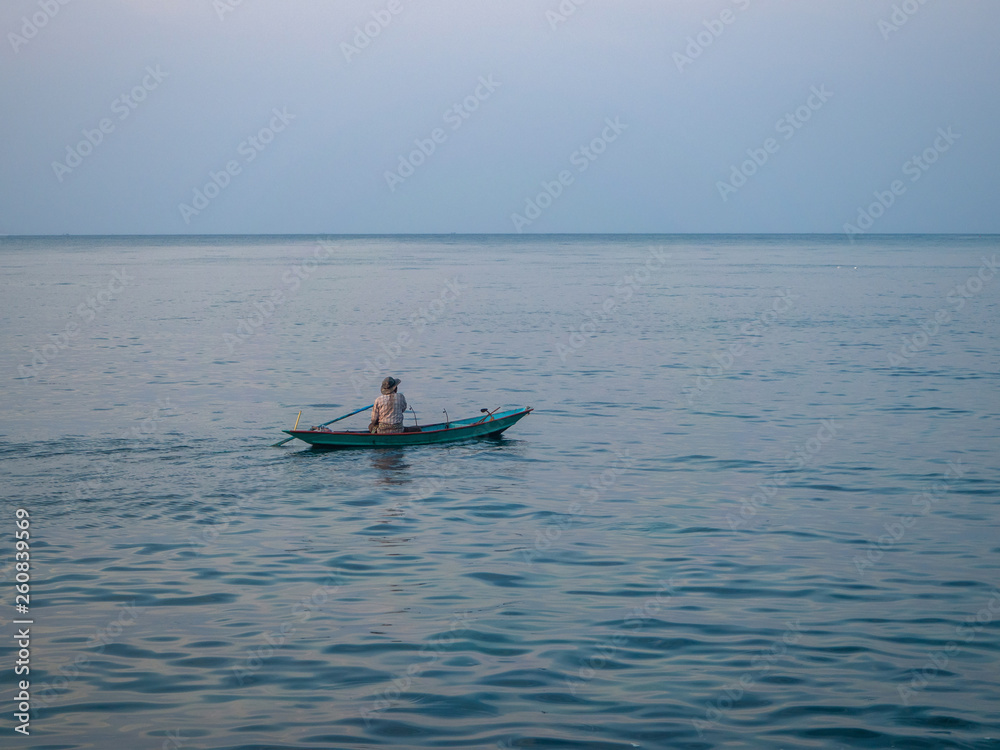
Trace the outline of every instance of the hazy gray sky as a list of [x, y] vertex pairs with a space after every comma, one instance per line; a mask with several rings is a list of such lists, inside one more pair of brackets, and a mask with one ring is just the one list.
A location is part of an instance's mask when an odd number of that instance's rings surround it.
[[660, 232], [844, 232], [1000, 232], [1000, 101], [1000, 3], [992, 0], [363, 0], [5, 0], [0, 11], [0, 97], [0, 234], [135, 233]]

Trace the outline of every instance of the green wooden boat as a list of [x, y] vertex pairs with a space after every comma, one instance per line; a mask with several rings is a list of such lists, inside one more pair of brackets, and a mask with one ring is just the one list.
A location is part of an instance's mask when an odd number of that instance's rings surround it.
[[283, 430], [287, 434], [314, 446], [334, 448], [355, 447], [391, 447], [445, 443], [487, 436], [496, 437], [534, 410], [530, 406], [500, 412], [488, 413], [482, 416], [447, 422], [416, 427], [406, 427], [406, 432], [391, 434], [372, 434], [367, 431], [331, 431], [324, 429], [296, 430]]

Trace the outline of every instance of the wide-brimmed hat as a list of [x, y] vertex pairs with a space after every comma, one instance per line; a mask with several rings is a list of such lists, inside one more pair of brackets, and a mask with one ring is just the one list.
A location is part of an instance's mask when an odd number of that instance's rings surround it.
[[381, 392], [384, 394], [388, 394], [401, 383], [401, 380], [394, 378], [390, 376], [385, 378], [382, 382], [381, 387]]

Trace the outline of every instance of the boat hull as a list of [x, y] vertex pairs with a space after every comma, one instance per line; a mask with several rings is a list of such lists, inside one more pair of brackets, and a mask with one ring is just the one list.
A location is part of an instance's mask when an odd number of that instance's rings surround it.
[[375, 434], [359, 431], [284, 430], [286, 434], [317, 447], [334, 448], [378, 448], [447, 443], [489, 436], [496, 437], [532, 411], [531, 406], [495, 414], [489, 417], [477, 417], [445, 423], [423, 426], [417, 431], [389, 434]]

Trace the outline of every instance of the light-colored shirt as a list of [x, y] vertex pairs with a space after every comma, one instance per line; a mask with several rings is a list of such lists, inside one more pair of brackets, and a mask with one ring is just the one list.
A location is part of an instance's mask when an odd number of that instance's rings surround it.
[[371, 421], [380, 424], [402, 425], [403, 421], [403, 416], [407, 405], [404, 395], [397, 393], [381, 394], [375, 401], [371, 417]]

